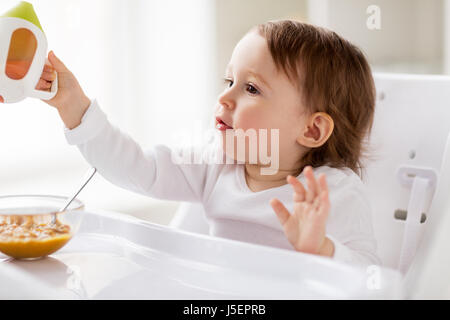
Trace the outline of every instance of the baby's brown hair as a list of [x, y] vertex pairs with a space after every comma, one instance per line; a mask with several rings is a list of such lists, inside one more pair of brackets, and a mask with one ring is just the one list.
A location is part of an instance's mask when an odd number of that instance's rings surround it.
[[374, 82], [369, 64], [361, 50], [332, 31], [305, 23], [289, 20], [282, 20], [269, 22], [256, 26], [257, 32], [266, 39], [272, 57], [277, 68], [282, 70], [302, 91], [305, 106], [310, 114], [317, 112], [324, 112], [331, 116], [334, 121], [334, 128], [333, 132], [325, 144], [320, 147], [311, 149], [302, 157], [301, 162], [315, 167], [326, 165], [337, 168], [348, 167], [361, 176], [362, 172], [362, 163], [361, 159], [366, 149], [364, 138], [370, 133], [373, 121], [376, 95]]

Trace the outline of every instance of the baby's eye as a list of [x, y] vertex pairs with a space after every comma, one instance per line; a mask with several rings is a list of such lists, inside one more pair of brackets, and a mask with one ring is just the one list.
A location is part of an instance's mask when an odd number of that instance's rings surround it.
[[225, 78], [224, 79], [224, 83], [227, 84], [228, 87], [231, 87], [233, 85], [233, 81], [231, 79]]
[[259, 92], [253, 85], [249, 84], [248, 83], [246, 88], [249, 93], [253, 95], [255, 95], [259, 94]]

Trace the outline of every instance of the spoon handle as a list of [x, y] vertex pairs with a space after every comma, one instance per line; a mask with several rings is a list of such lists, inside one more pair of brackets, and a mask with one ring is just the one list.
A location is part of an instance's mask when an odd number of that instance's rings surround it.
[[96, 172], [96, 168], [92, 167], [94, 168], [90, 168], [87, 174], [87, 178], [82, 185], [78, 190], [66, 203], [59, 211], [60, 212], [65, 211], [67, 208], [76, 197], [91, 179], [95, 173]]

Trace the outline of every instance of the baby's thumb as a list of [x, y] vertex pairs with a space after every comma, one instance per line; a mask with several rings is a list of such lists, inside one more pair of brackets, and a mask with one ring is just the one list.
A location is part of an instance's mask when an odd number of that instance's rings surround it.
[[58, 73], [62, 72], [66, 72], [70, 71], [68, 69], [61, 60], [57, 57], [56, 56], [53, 51], [50, 51], [48, 55], [48, 59], [54, 68]]

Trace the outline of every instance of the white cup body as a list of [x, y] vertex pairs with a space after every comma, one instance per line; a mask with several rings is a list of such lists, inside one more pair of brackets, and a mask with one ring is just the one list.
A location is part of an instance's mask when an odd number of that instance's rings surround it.
[[[5, 103], [11, 103], [18, 102], [28, 97], [39, 97], [39, 91], [35, 89], [43, 70], [46, 59], [47, 49], [47, 40], [42, 30], [32, 23], [23, 19], [11, 17], [2, 17], [0, 20], [0, 94], [3, 98]], [[26, 75], [20, 79], [12, 79], [6, 75], [6, 66], [9, 50], [12, 35], [14, 31], [21, 28], [25, 28], [32, 32], [36, 39], [37, 45], [33, 59]], [[44, 96], [50, 92], [42, 91]]]

